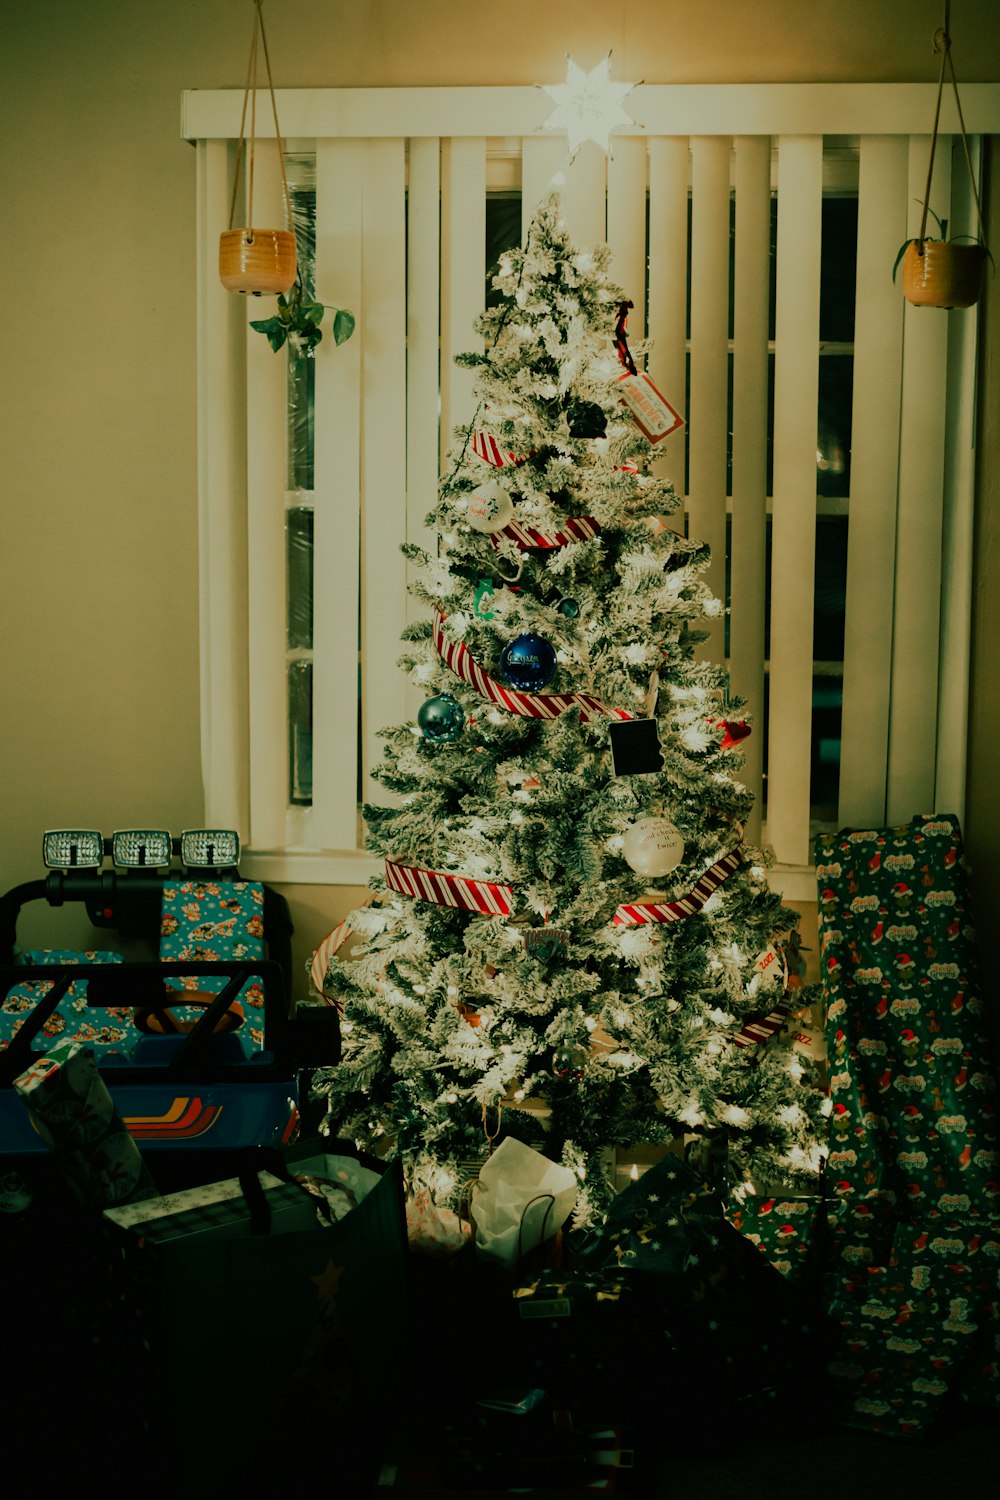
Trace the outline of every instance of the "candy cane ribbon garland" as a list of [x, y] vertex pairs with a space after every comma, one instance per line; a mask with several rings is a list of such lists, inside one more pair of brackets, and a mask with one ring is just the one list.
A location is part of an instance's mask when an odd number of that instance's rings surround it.
[[474, 431], [471, 447], [480, 459], [494, 467], [520, 466], [525, 460], [511, 452], [503, 449], [495, 436], [482, 429]]
[[560, 523], [560, 529], [554, 532], [546, 532], [514, 521], [492, 535], [493, 547], [498, 547], [501, 536], [512, 539], [521, 550], [532, 549], [550, 549], [559, 548], [575, 541], [589, 540], [601, 534], [601, 526], [595, 518], [588, 517], [567, 518]]
[[513, 888], [509, 885], [402, 865], [385, 859], [386, 880], [390, 887], [400, 894], [442, 905], [490, 916], [510, 916], [513, 904]]
[[619, 720], [631, 720], [633, 716], [626, 710], [607, 707], [592, 695], [584, 693], [550, 693], [534, 694], [517, 690], [502, 684], [482, 669], [462, 642], [446, 640], [443, 630], [443, 616], [437, 615], [432, 626], [432, 641], [440, 657], [452, 671], [485, 699], [493, 702], [522, 717], [554, 720], [572, 708], [578, 708], [583, 722], [602, 716]]
[[738, 847], [727, 853], [704, 873], [691, 892], [678, 900], [667, 902], [639, 902], [620, 906], [613, 917], [613, 925], [640, 925], [653, 922], [668, 923], [682, 920], [702, 909], [710, 897], [741, 864], [743, 858]]

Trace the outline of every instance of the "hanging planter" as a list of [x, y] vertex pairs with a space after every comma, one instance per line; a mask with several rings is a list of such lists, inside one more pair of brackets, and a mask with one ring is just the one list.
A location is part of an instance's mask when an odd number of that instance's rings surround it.
[[988, 252], [982, 243], [964, 243], [926, 238], [907, 242], [900, 254], [902, 288], [906, 300], [915, 306], [927, 306], [943, 308], [964, 308], [974, 305], [981, 295]]
[[[254, 26], [243, 105], [228, 229], [220, 236], [219, 259], [220, 280], [227, 290], [253, 296], [287, 293], [296, 282], [297, 263], [295, 234], [291, 229], [261, 228], [253, 223], [253, 209], [258, 42], [263, 52], [272, 109], [287, 222], [292, 223], [291, 203], [262, 13], [262, 0], [254, 0]], [[247, 225], [233, 228], [240, 173], [245, 155], [247, 163]], [[248, 144], [245, 134], [248, 104], [250, 108], [250, 131]]]
[[[985, 231], [978, 192], [965, 130], [951, 50], [949, 27], [950, 0], [946, 0], [943, 28], [934, 33], [934, 49], [942, 53], [942, 58], [920, 231], [916, 238], [904, 242], [897, 255], [892, 277], [902, 265], [901, 281], [904, 296], [912, 305], [945, 308], [965, 308], [976, 304], [982, 292], [986, 261], [992, 258], [985, 242]], [[929, 207], [930, 194], [946, 66], [950, 72], [964, 151], [977, 213], [981, 238], [961, 236], [951, 240], [946, 239], [946, 226]], [[929, 238], [926, 233], [929, 213], [941, 230], [941, 239]]]

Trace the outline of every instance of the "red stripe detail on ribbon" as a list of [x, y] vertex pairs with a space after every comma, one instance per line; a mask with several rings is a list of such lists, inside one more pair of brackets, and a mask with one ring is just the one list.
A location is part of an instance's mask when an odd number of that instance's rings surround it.
[[667, 923], [678, 921], [702, 909], [710, 897], [739, 866], [742, 861], [741, 851], [737, 848], [730, 851], [704, 873], [691, 892], [676, 900], [668, 902], [639, 902], [620, 906], [613, 917], [613, 925], [641, 925], [654, 922]]
[[601, 526], [594, 517], [568, 518], [560, 524], [560, 529], [554, 532], [545, 532], [516, 521], [510, 523], [492, 536], [494, 547], [498, 547], [500, 536], [512, 539], [520, 549], [549, 549], [562, 547], [572, 542], [594, 538], [600, 534]]
[[474, 432], [472, 440], [473, 450], [480, 459], [494, 467], [518, 466], [525, 462], [524, 458], [502, 448], [496, 437], [487, 431], [481, 429]]
[[513, 887], [504, 884], [401, 865], [385, 859], [386, 882], [397, 893], [436, 904], [474, 912], [487, 916], [510, 915], [513, 904]]
[[757, 1044], [768, 1039], [783, 1027], [791, 1009], [788, 1005], [779, 1004], [776, 1008], [763, 1017], [756, 1018], [746, 1023], [732, 1038], [733, 1044], [743, 1047]]
[[504, 685], [482, 669], [462, 642], [446, 640], [443, 630], [443, 616], [437, 615], [432, 626], [432, 641], [439, 655], [448, 667], [463, 681], [486, 699], [521, 717], [554, 720], [572, 708], [579, 708], [582, 721], [587, 722], [594, 718], [607, 717], [619, 720], [631, 720], [634, 716], [626, 710], [606, 707], [599, 699], [587, 693], [527, 693]]

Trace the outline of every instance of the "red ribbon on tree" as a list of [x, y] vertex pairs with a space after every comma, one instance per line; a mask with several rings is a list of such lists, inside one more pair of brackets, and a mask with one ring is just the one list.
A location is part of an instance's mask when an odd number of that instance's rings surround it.
[[632, 301], [626, 299], [619, 304], [615, 328], [615, 345], [621, 362], [629, 374], [636, 375], [638, 371], [628, 346], [626, 335], [627, 312], [632, 309], [634, 305]]
[[613, 925], [640, 925], [650, 923], [668, 923], [682, 920], [702, 909], [710, 897], [739, 866], [743, 859], [738, 846], [717, 861], [704, 873], [691, 891], [679, 899], [663, 902], [641, 902], [625, 904], [619, 907], [613, 918]]
[[385, 859], [386, 880], [391, 888], [401, 894], [436, 904], [479, 913], [486, 916], [510, 915], [513, 904], [513, 888], [509, 885], [415, 867], [402, 865]]
[[567, 518], [560, 522], [560, 529], [553, 532], [545, 532], [513, 520], [499, 532], [492, 534], [493, 546], [499, 547], [499, 537], [511, 538], [521, 550], [559, 548], [575, 541], [588, 540], [601, 534], [601, 526], [594, 517]]
[[506, 686], [482, 669], [462, 642], [447, 640], [443, 630], [443, 616], [437, 615], [432, 626], [432, 641], [440, 657], [451, 670], [485, 699], [493, 702], [522, 717], [552, 720], [577, 707], [584, 722], [601, 717], [630, 721], [634, 715], [623, 709], [609, 708], [593, 695], [585, 693], [528, 693]]

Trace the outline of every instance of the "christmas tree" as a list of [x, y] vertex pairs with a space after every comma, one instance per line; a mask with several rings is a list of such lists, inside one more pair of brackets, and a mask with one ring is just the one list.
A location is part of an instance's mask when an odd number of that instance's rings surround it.
[[454, 1206], [469, 1168], [500, 1135], [513, 1135], [574, 1169], [580, 1182], [575, 1224], [599, 1223], [610, 1199], [605, 1147], [684, 1140], [715, 1142], [735, 1180], [788, 1178], [819, 1165], [815, 1129], [824, 1101], [781, 1027], [781, 937], [797, 920], [768, 886], [765, 855], [742, 841], [751, 795], [739, 781], [742, 702], [728, 698], [724, 669], [696, 658], [700, 621], [722, 610], [703, 581], [708, 549], [667, 524], [679, 502], [670, 483], [648, 472], [660, 409], [627, 344], [624, 294], [608, 278], [608, 249], [574, 250], [553, 195], [538, 209], [523, 248], [502, 255], [494, 285], [501, 299], [477, 321], [486, 352], [459, 357], [476, 371], [477, 415], [457, 435], [428, 525], [438, 539], [438, 555], [407, 545], [427, 620], [407, 628], [401, 667], [427, 696], [416, 722], [384, 730], [385, 757], [376, 774], [393, 805], [364, 807], [369, 847], [387, 861], [373, 904], [348, 918], [360, 940], [348, 960], [332, 957], [325, 989], [344, 1005], [342, 1062], [316, 1076], [329, 1104], [325, 1128], [405, 1159], [411, 1184]]

